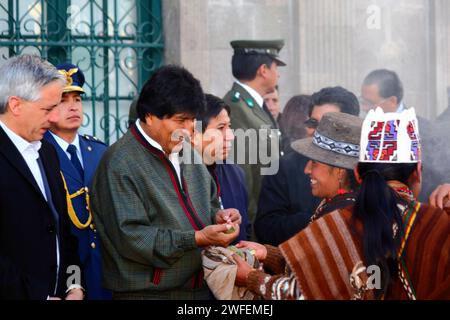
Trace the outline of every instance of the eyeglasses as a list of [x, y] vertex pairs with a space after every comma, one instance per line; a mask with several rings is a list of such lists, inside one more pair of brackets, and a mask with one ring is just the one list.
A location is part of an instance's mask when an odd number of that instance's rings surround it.
[[313, 118], [310, 118], [308, 119], [304, 122], [305, 126], [312, 129], [316, 129], [318, 126], [319, 122], [318, 120]]
[[389, 99], [390, 98], [386, 98], [382, 100], [375, 103], [367, 100], [365, 98], [361, 97], [359, 97], [358, 100], [360, 105], [362, 106], [366, 106], [370, 109], [374, 109], [378, 106], [379, 106], [383, 103]]

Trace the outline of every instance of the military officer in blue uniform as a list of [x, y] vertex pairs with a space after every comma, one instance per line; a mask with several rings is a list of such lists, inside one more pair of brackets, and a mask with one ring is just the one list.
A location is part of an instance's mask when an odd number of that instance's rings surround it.
[[99, 162], [107, 146], [96, 138], [88, 135], [81, 135], [77, 133], [83, 121], [83, 113], [81, 96], [84, 92], [83, 87], [85, 80], [82, 71], [76, 66], [69, 63], [57, 65], [58, 71], [67, 77], [67, 85], [64, 89], [60, 106], [60, 120], [52, 126], [43, 137], [56, 148], [60, 163], [62, 173], [65, 183], [67, 203], [72, 233], [78, 238], [79, 246], [78, 251], [84, 272], [86, 288], [86, 297], [91, 300], [104, 299], [111, 299], [111, 292], [102, 288], [102, 273], [101, 256], [97, 231], [93, 223], [89, 200], [91, 182]]

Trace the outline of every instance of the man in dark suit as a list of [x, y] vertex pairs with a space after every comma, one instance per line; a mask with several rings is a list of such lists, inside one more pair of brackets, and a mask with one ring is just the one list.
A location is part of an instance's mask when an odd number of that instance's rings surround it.
[[36, 56], [24, 55], [9, 59], [0, 68], [0, 252], [0, 299], [33, 299], [37, 300], [66, 298], [67, 299], [82, 299], [84, 295], [81, 285], [81, 271], [76, 253], [77, 247], [76, 239], [71, 236], [67, 219], [67, 210], [63, 184], [59, 169], [58, 157], [53, 147], [42, 139], [51, 122], [56, 122], [60, 114], [57, 106], [60, 102], [65, 80], [52, 65]]
[[85, 80], [83, 72], [76, 66], [70, 63], [66, 63], [55, 66], [66, 78], [68, 84], [64, 88], [62, 99], [60, 105], [60, 116], [58, 121], [52, 124], [50, 129], [43, 137], [54, 146], [58, 155], [62, 172], [66, 183], [67, 190], [66, 194], [72, 233], [79, 240], [78, 252], [84, 273], [87, 292], [86, 296], [88, 300], [100, 300], [111, 299], [111, 293], [102, 287], [102, 268], [99, 241], [96, 228], [92, 221], [92, 215], [88, 199], [90, 192], [92, 179], [98, 164], [107, 146], [96, 138], [91, 136], [77, 134], [83, 122], [83, 110], [81, 96], [84, 92], [83, 87]]
[[[445, 146], [447, 142], [447, 137], [444, 129], [440, 129], [439, 122], [433, 123], [425, 118], [418, 116], [417, 119], [420, 130], [422, 159], [421, 162], [423, 164], [422, 175], [422, 188], [418, 200], [425, 203], [436, 186], [446, 182], [448, 177], [447, 173], [450, 169], [449, 163], [446, 156], [447, 154]], [[378, 107], [382, 108], [384, 112], [395, 112], [400, 113], [407, 108], [404, 102], [404, 89], [403, 84], [396, 72], [385, 69], [378, 69], [370, 72], [363, 81], [361, 89], [361, 105], [363, 112]], [[440, 149], [435, 147], [440, 145]]]

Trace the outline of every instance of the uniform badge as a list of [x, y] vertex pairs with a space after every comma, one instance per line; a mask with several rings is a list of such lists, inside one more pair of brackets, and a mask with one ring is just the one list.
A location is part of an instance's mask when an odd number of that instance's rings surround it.
[[250, 108], [253, 108], [254, 106], [254, 102], [250, 99], [246, 99], [248, 100], [245, 100], [247, 104]]
[[238, 102], [240, 98], [240, 94], [239, 92], [235, 92], [235, 93], [232, 98], [232, 102]]

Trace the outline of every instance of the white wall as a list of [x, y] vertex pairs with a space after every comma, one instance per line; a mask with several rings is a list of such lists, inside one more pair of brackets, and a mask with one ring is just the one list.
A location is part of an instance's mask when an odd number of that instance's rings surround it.
[[166, 63], [182, 63], [201, 80], [206, 91], [223, 96], [232, 84], [231, 65], [232, 50], [228, 42], [237, 39], [265, 39], [284, 38], [287, 46], [281, 51], [281, 56], [289, 65], [281, 70], [280, 85], [283, 105], [293, 95], [301, 93], [311, 93], [325, 86], [341, 85], [359, 95], [360, 84], [366, 74], [375, 68], [388, 68], [396, 71], [404, 83], [406, 105], [415, 107], [421, 115], [432, 118], [447, 107], [447, 89], [450, 85], [450, 21], [450, 4], [445, 0], [187, 0], [163, 0], [166, 55]]

